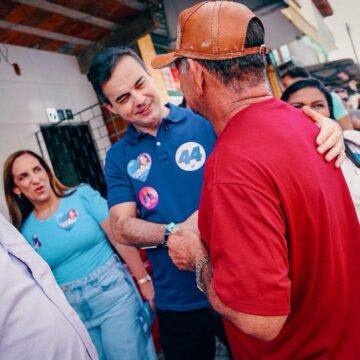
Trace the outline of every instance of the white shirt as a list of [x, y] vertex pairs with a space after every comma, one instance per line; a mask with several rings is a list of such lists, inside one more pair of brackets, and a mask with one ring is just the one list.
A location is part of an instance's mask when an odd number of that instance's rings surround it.
[[34, 251], [18, 231], [0, 214], [0, 359], [5, 360], [21, 360], [31, 359], [44, 360], [79, 360], [98, 359], [97, 353], [85, 328], [78, 316], [68, 303], [64, 295], [58, 286], [47, 263]]
[[[360, 224], [360, 169], [348, 158], [346, 158], [343, 163], [341, 167], [351, 195], [354, 203], [358, 218]], [[353, 146], [360, 150], [360, 131], [354, 130], [347, 130], [343, 132], [344, 138], [352, 142]]]

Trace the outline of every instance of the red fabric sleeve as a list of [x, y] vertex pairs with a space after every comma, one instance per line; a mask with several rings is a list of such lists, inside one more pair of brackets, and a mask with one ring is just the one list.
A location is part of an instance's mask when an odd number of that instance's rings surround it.
[[206, 196], [202, 206], [205, 211], [206, 226], [209, 231], [205, 235], [209, 240], [211, 256], [214, 269], [214, 284], [215, 290], [222, 302], [234, 309], [248, 314], [273, 316], [289, 314], [290, 308], [290, 291], [291, 285], [288, 275], [288, 258], [287, 243], [285, 237], [286, 228], [277, 196], [264, 188], [260, 191], [249, 185], [237, 184], [225, 184], [221, 183], [206, 189]]

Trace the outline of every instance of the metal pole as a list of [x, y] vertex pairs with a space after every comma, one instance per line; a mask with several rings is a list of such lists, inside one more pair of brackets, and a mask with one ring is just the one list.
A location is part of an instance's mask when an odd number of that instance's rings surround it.
[[351, 31], [350, 27], [348, 23], [345, 23], [346, 29], [348, 33], [351, 43], [355, 56], [357, 64], [360, 65], [359, 62], [359, 61], [355, 47], [354, 43], [352, 38]]

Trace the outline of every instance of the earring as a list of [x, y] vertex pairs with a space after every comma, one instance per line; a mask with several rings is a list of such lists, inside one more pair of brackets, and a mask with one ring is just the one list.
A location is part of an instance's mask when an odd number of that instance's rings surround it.
[[17, 195], [18, 199], [21, 199], [21, 193], [20, 193], [18, 194]]

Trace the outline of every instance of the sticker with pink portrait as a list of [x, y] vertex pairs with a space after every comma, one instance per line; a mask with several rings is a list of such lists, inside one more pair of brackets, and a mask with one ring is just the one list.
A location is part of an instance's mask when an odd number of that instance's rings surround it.
[[149, 210], [154, 208], [157, 206], [159, 199], [158, 193], [157, 192], [154, 188], [146, 186], [146, 187], [141, 188], [139, 192], [139, 199], [141, 203], [145, 208]]
[[60, 228], [67, 230], [70, 230], [76, 222], [78, 218], [78, 214], [76, 210], [75, 209], [71, 209], [66, 213], [62, 213], [57, 216], [57, 222]]

